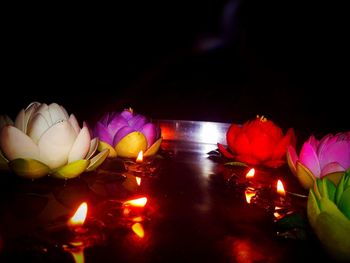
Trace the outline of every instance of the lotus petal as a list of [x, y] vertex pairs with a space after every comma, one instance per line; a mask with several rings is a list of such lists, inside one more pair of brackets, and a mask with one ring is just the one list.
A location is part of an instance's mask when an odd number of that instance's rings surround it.
[[135, 131], [136, 130], [128, 126], [125, 126], [116, 133], [113, 140], [113, 144], [111, 144], [115, 147], [121, 140], [122, 139], [127, 135]]
[[112, 134], [108, 131], [108, 129], [99, 122], [96, 125], [94, 134], [99, 137], [99, 139], [111, 145], [113, 144], [113, 138]]
[[89, 160], [78, 160], [76, 161], [71, 163], [57, 169], [52, 173], [52, 176], [56, 178], [63, 179], [69, 179], [74, 178], [78, 176], [84, 172], [88, 166], [90, 162]]
[[76, 134], [73, 128], [68, 121], [64, 121], [56, 124], [47, 130], [47, 132], [43, 134], [38, 143], [40, 151], [40, 159], [52, 169], [59, 167], [66, 164], [68, 160], [68, 156], [71, 149], [74, 143], [76, 138]]
[[20, 158], [28, 158], [33, 159], [40, 160], [39, 154], [39, 150], [38, 146], [34, 143], [32, 139], [14, 126], [6, 126], [1, 130], [0, 141], [0, 146], [2, 150], [5, 157], [9, 160]]
[[24, 124], [24, 128], [23, 132], [26, 133], [27, 133], [27, 131], [28, 125], [37, 109], [40, 107], [41, 103], [37, 102], [33, 102], [26, 108], [25, 113]]
[[75, 116], [73, 115], [75, 114], [71, 114], [68, 120], [72, 126], [76, 133], [78, 135], [80, 131], [80, 127], [78, 122]]
[[238, 134], [236, 140], [235, 139], [235, 144], [231, 149], [235, 154], [244, 155], [249, 155], [252, 151], [252, 147], [248, 138], [246, 134], [241, 132], [241, 133]]
[[291, 145], [292, 146], [294, 147], [296, 145], [292, 143], [295, 142], [295, 135], [293, 129], [289, 129], [286, 134], [279, 142], [276, 146], [272, 154], [272, 159], [281, 159], [285, 155], [287, 150], [287, 146]]
[[319, 143], [319, 142], [315, 137], [313, 134], [312, 136], [310, 136], [308, 140], [305, 142], [308, 142], [314, 149], [316, 153]]
[[294, 147], [290, 146], [288, 146], [287, 149], [287, 161], [290, 168], [294, 175], [296, 175], [296, 163], [298, 159], [298, 157]]
[[324, 176], [327, 178], [331, 181], [337, 186], [339, 183], [342, 177], [344, 176], [345, 172], [333, 172], [335, 173], [330, 173]]
[[50, 126], [54, 125], [53, 124], [49, 110], [49, 108], [47, 104], [43, 103], [44, 104], [41, 104], [39, 108], [37, 110], [33, 115], [34, 118], [35, 114], [42, 114], [43, 116], [46, 120], [49, 125]]
[[108, 130], [113, 138], [117, 132], [121, 129], [126, 126], [128, 126], [128, 123], [126, 119], [119, 117], [118, 117], [111, 120], [108, 125]]
[[113, 158], [117, 157], [117, 153], [116, 151], [112, 146], [107, 143], [100, 140], [98, 146], [98, 151], [102, 152], [103, 150], [107, 149], [109, 150], [109, 154], [108, 157]]
[[101, 124], [107, 127], [110, 119], [110, 113], [108, 112], [106, 113], [102, 116], [100, 120]]
[[350, 143], [346, 141], [339, 141], [330, 145], [324, 150], [320, 153], [319, 158], [322, 170], [328, 163], [336, 162], [346, 169], [350, 167]]
[[222, 154], [227, 158], [231, 159], [235, 158], [235, 156], [227, 150], [225, 146], [219, 143], [217, 143], [218, 148], [221, 154]]
[[[350, 261], [350, 241], [349, 237], [350, 231], [350, 220], [344, 219], [340, 220], [337, 214], [326, 212], [320, 214], [317, 218], [314, 229], [318, 237], [327, 251], [331, 254], [334, 259], [341, 261]], [[345, 218], [344, 214], [340, 213]]]
[[285, 161], [280, 159], [273, 159], [275, 160], [270, 160], [265, 162], [264, 165], [268, 167], [275, 168], [277, 168], [283, 165], [284, 163], [285, 165]]
[[346, 217], [350, 220], [350, 188], [347, 188], [343, 193], [338, 206], [339, 208]]
[[321, 173], [321, 170], [318, 158], [314, 149], [310, 144], [306, 142], [303, 145], [300, 153], [299, 160], [302, 164], [308, 168], [315, 177], [319, 178]]
[[162, 142], [162, 138], [159, 138], [155, 143], [148, 148], [144, 154], [144, 157], [152, 156], [156, 154], [158, 151], [160, 147]]
[[306, 189], [310, 189], [313, 185], [316, 179], [315, 178], [309, 169], [301, 163], [299, 162], [301, 161], [297, 161], [296, 166], [296, 175], [298, 179], [302, 186]]
[[87, 172], [93, 171], [94, 170], [100, 166], [105, 160], [109, 155], [109, 149], [105, 149], [91, 159], [90, 162], [89, 166], [86, 169]]
[[89, 150], [87, 154], [85, 159], [90, 159], [92, 156], [96, 151], [98, 147], [99, 141], [100, 140], [96, 137], [94, 138], [90, 141], [90, 145]]
[[322, 177], [331, 173], [340, 172], [345, 172], [344, 166], [343, 168], [339, 163], [335, 162], [331, 162], [324, 166], [322, 170], [321, 171], [321, 176], [319, 177], [323, 178]]
[[66, 120], [68, 120], [69, 117], [65, 109], [63, 110], [62, 111], [62, 107], [56, 103], [53, 103], [48, 106], [48, 110], [50, 114], [53, 125], [54, 124], [61, 121]]
[[13, 125], [14, 124], [10, 117], [6, 115], [0, 115], [0, 130], [5, 126], [9, 125]]
[[271, 140], [271, 138], [266, 134], [259, 134], [261, 135], [257, 136], [251, 140], [251, 145], [253, 145], [252, 150], [252, 155], [257, 159], [261, 161], [264, 161], [270, 159], [272, 155], [272, 152], [274, 148], [275, 141]]
[[227, 143], [230, 149], [234, 149], [234, 148], [236, 137], [241, 129], [241, 127], [235, 124], [231, 124], [231, 125], [228, 130], [226, 134], [226, 137]]
[[22, 131], [23, 133], [24, 131], [24, 126], [25, 112], [23, 108], [18, 114], [15, 120], [15, 127]]
[[121, 114], [121, 116], [127, 120], [128, 121], [133, 118], [133, 112], [130, 110], [124, 110]]
[[141, 130], [141, 133], [143, 133], [147, 140], [147, 146], [149, 147], [154, 143], [157, 138], [156, 137], [156, 126], [152, 123], [146, 123]]
[[257, 160], [254, 156], [249, 155], [245, 155], [244, 154], [240, 155], [237, 155], [236, 158], [238, 161], [252, 165], [258, 165], [260, 161], [261, 160]]
[[307, 215], [311, 226], [314, 226], [316, 223], [317, 218], [320, 213], [320, 209], [318, 203], [317, 198], [315, 194], [313, 189], [310, 189], [307, 204]]
[[9, 167], [19, 176], [31, 179], [37, 179], [42, 177], [48, 174], [50, 170], [48, 166], [41, 162], [37, 160], [32, 159], [28, 159], [18, 158], [20, 159], [15, 159], [9, 162]]
[[142, 128], [147, 122], [147, 121], [146, 117], [143, 116], [139, 114], [137, 114], [128, 121], [130, 127], [131, 127], [135, 130], [140, 131]]
[[122, 157], [131, 158], [136, 158], [138, 154], [141, 150], [145, 152], [145, 151], [147, 147], [147, 141], [145, 137], [142, 133], [138, 132], [132, 132], [127, 135], [121, 140], [119, 142], [115, 147], [116, 153], [117, 151], [118, 156]]
[[81, 130], [74, 143], [69, 153], [68, 159], [68, 163], [70, 163], [77, 160], [84, 159], [88, 153], [88, 152], [90, 148], [90, 140], [91, 142], [90, 134], [88, 129], [85, 125]]
[[28, 136], [32, 138], [32, 140], [37, 144], [40, 138], [49, 128], [50, 127], [46, 120], [43, 116], [42, 114], [35, 114], [35, 115], [32, 119], [27, 128], [28, 129], [27, 132]]

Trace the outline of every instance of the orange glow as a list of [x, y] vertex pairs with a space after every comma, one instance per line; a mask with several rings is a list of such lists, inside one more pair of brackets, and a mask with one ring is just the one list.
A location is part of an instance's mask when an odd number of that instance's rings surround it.
[[140, 222], [144, 221], [144, 218], [141, 216], [137, 216], [139, 217], [135, 217], [131, 220], [134, 222]]
[[145, 234], [144, 231], [143, 227], [140, 223], [136, 223], [132, 225], [132, 229], [133, 231], [138, 237], [143, 238]]
[[85, 262], [84, 253], [84, 249], [83, 242], [71, 242], [70, 244], [74, 246], [75, 247], [71, 247], [67, 245], [64, 245], [62, 246], [64, 250], [70, 253], [73, 257], [75, 263], [83, 263]]
[[136, 163], [142, 163], [143, 161], [143, 152], [141, 149], [139, 153], [138, 154], [138, 155], [136, 159]]
[[249, 205], [251, 202], [251, 200], [256, 194], [254, 190], [250, 188], [246, 189], [245, 192], [246, 201]]
[[139, 187], [141, 184], [141, 178], [140, 177], [136, 177], [136, 182]]
[[68, 224], [70, 226], [81, 226], [84, 224], [87, 214], [88, 207], [86, 202], [83, 202], [78, 208], [73, 216], [69, 219]]
[[147, 201], [147, 197], [143, 197], [136, 199], [128, 200], [124, 202], [124, 205], [129, 206], [140, 207], [144, 207], [146, 204], [148, 200]]
[[255, 169], [253, 168], [252, 168], [247, 172], [246, 177], [248, 179], [252, 179], [254, 177], [255, 173]]
[[277, 193], [283, 196], [287, 195], [286, 194], [283, 184], [281, 180], [278, 180], [277, 185]]

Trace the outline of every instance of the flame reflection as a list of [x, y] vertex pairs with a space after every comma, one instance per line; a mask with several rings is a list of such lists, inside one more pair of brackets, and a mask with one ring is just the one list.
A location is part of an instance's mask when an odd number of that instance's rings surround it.
[[144, 231], [143, 227], [140, 223], [136, 223], [134, 224], [133, 224], [131, 228], [132, 228], [133, 231], [138, 237], [143, 238], [145, 234]]

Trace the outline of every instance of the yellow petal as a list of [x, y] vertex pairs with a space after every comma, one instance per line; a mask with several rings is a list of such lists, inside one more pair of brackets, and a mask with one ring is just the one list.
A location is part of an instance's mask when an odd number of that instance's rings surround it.
[[148, 148], [144, 154], [145, 157], [155, 155], [159, 149], [161, 145], [162, 141], [162, 138], [159, 138], [155, 143], [151, 145], [152, 146]]
[[18, 175], [26, 178], [33, 179], [41, 178], [49, 173], [50, 169], [48, 166], [43, 163], [33, 159], [27, 159], [19, 158], [13, 160], [9, 162], [9, 167]]
[[296, 175], [298, 179], [302, 186], [306, 189], [310, 189], [313, 185], [316, 179], [315, 178], [308, 168], [307, 168], [302, 164], [298, 161], [297, 160], [296, 169]]
[[330, 180], [337, 186], [339, 183], [342, 177], [344, 176], [345, 172], [333, 172], [335, 173], [331, 173], [324, 176], [326, 177]]
[[59, 168], [55, 170], [52, 174], [53, 177], [61, 179], [69, 179], [74, 178], [78, 176], [85, 171], [88, 166], [90, 162], [89, 160], [78, 160], [69, 164]]
[[116, 150], [118, 156], [122, 157], [131, 158], [136, 158], [141, 149], [144, 153], [147, 147], [147, 141], [145, 136], [141, 133], [136, 131], [131, 133], [127, 135], [115, 146], [115, 150]]
[[90, 162], [89, 166], [86, 169], [87, 172], [93, 171], [94, 170], [103, 163], [105, 159], [109, 156], [109, 149], [105, 149], [91, 159]]
[[107, 149], [109, 150], [109, 154], [108, 156], [109, 158], [113, 158], [117, 157], [117, 153], [115, 149], [110, 145], [107, 143], [103, 141], [99, 141], [98, 150], [98, 151], [102, 152], [103, 150]]

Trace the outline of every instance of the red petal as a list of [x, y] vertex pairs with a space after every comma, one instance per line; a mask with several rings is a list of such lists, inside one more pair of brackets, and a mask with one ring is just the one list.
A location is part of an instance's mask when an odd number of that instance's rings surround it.
[[221, 153], [227, 158], [233, 159], [234, 157], [234, 155], [229, 152], [226, 148], [226, 147], [219, 143], [217, 143], [218, 148], [220, 152]]
[[287, 146], [291, 145], [289, 146], [295, 147], [295, 139], [294, 130], [290, 128], [282, 139], [277, 145], [274, 150], [272, 155], [272, 159], [279, 159], [284, 158], [285, 154], [286, 154]]
[[235, 145], [233, 145], [232, 150], [235, 154], [242, 155], [247, 155], [251, 154], [252, 150], [251, 144], [247, 136], [244, 132], [240, 132], [237, 136], [237, 137], [235, 141]]
[[259, 160], [258, 160], [252, 156], [250, 155], [238, 155], [237, 157], [236, 155], [236, 160], [237, 160], [244, 163], [251, 165], [256, 165], [260, 164]]
[[255, 158], [261, 161], [264, 161], [270, 159], [272, 155], [272, 152], [275, 146], [275, 142], [271, 139], [271, 137], [264, 133], [257, 136], [251, 140], [252, 154]]
[[233, 147], [235, 144], [235, 140], [237, 136], [237, 135], [241, 129], [241, 127], [235, 124], [232, 124], [229, 128], [226, 134], [226, 137], [227, 143], [230, 149], [233, 149]]

